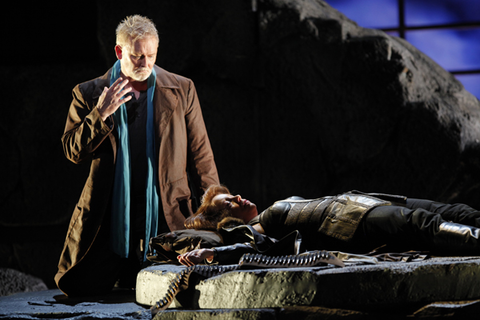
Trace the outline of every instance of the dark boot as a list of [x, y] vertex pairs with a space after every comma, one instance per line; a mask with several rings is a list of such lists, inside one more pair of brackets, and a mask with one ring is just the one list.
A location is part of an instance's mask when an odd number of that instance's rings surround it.
[[475, 227], [451, 222], [444, 222], [440, 224], [438, 232], [435, 233], [433, 241], [436, 250], [448, 250], [453, 252], [464, 253], [468, 252], [475, 253], [480, 253], [479, 247], [480, 229]]

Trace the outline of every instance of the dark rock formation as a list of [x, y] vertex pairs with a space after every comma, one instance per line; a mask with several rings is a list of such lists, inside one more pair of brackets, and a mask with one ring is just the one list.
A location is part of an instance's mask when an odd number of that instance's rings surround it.
[[[272, 79], [284, 79], [278, 82], [283, 88], [273, 95], [271, 114], [282, 114], [287, 121], [275, 121], [268, 132], [273, 133], [265, 140], [274, 142], [265, 154], [270, 163], [275, 162], [274, 150], [283, 150], [284, 168], [301, 167], [300, 171], [311, 170], [311, 174], [297, 172], [293, 181], [306, 191], [315, 189], [331, 193], [354, 188], [362, 190], [391, 192], [446, 201], [461, 200], [479, 207], [478, 188], [479, 117], [480, 111], [478, 100], [466, 91], [454, 77], [406, 42], [378, 31], [361, 28], [321, 2], [309, 1], [298, 3], [287, 1], [272, 1], [262, 18], [264, 46], [268, 60], [267, 67]], [[290, 148], [281, 147], [292, 133], [299, 141], [305, 140], [310, 143], [288, 144]], [[281, 175], [276, 175], [278, 183], [268, 183], [284, 188]], [[288, 124], [289, 129], [280, 140], [277, 134]], [[293, 110], [301, 116], [292, 117], [286, 116]], [[299, 128], [299, 135], [294, 128]]]
[[0, 268], [0, 296], [5, 296], [17, 293], [24, 292], [30, 292], [46, 290], [48, 289], [44, 282], [40, 279], [23, 273], [16, 270], [5, 268]]
[[[360, 27], [322, 1], [307, 0], [303, 1], [269, 0], [260, 2], [255, 13], [249, 1], [229, 1], [228, 5], [220, 1], [202, 1], [150, 3], [148, 15], [155, 20], [162, 35], [158, 63], [168, 69], [193, 78], [196, 82], [223, 182], [235, 190], [257, 202], [262, 208], [281, 198], [294, 194], [311, 197], [354, 189], [397, 193], [445, 201], [461, 201], [480, 207], [479, 188], [479, 103], [453, 76], [407, 42], [379, 31]], [[109, 64], [114, 62], [112, 31], [120, 18], [129, 11], [112, 17], [106, 15], [112, 8], [100, 8], [103, 28], [99, 29]]]
[[[134, 3], [123, 1], [98, 1], [93, 11], [70, 16], [71, 25], [62, 27], [77, 33], [79, 22], [95, 28], [97, 36], [90, 44], [80, 41], [73, 48], [84, 51], [85, 60], [71, 60], [50, 62], [29, 60], [22, 66], [2, 65], [2, 87], [10, 90], [3, 98], [3, 114], [0, 118], [0, 140], [4, 150], [1, 171], [4, 183], [0, 193], [0, 267], [12, 267], [42, 277], [50, 287], [69, 219], [79, 195], [88, 166], [75, 166], [64, 159], [60, 141], [71, 96], [70, 91], [75, 84], [101, 74], [114, 63], [115, 26], [127, 15], [138, 13], [154, 19], [161, 34], [161, 39], [157, 63], [166, 69], [192, 78], [196, 83], [222, 182], [264, 208], [276, 200], [292, 195], [312, 197], [353, 189], [396, 193], [451, 202], [458, 201], [479, 207], [480, 155], [480, 104], [453, 76], [406, 42], [377, 30], [361, 28], [322, 1], [304, 0], [225, 1], [221, 0], [154, 1], [140, 0]], [[252, 10], [253, 2], [258, 2], [257, 11]], [[65, 45], [70, 45], [71, 39], [65, 39]], [[41, 268], [34, 264], [43, 260]]]

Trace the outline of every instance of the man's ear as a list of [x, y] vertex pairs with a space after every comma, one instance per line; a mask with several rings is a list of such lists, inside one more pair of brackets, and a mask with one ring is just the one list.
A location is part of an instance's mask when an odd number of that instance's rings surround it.
[[120, 45], [116, 45], [115, 48], [115, 52], [118, 59], [121, 60], [122, 58], [122, 47]]

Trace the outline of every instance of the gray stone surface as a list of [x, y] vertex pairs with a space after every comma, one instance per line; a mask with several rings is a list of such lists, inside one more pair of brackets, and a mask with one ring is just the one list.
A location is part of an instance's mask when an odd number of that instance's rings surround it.
[[[237, 270], [206, 279], [198, 277], [191, 280], [191, 293], [178, 295], [174, 307], [182, 306], [189, 308], [212, 309], [235, 308], [276, 308], [288, 306], [310, 306], [369, 311], [390, 308], [398, 309], [415, 308], [436, 302], [473, 300], [480, 299], [480, 286], [476, 285], [480, 276], [480, 257], [460, 257], [456, 258], [434, 258], [419, 262], [398, 263], [384, 262], [376, 264], [349, 266], [344, 268], [330, 267], [279, 269], [265, 269]], [[164, 295], [171, 279], [185, 267], [179, 266], [151, 266], [141, 271], [137, 279], [136, 299], [140, 304], [152, 305]]]
[[175, 310], [168, 310], [156, 316], [153, 320], [167, 320], [171, 319], [180, 320], [194, 319], [199, 320], [207, 319], [226, 320], [273, 320], [310, 319], [328, 319], [332, 320], [337, 319], [372, 319], [372, 315], [354, 311], [311, 307], [296, 307], [292, 308], [268, 309], [213, 309], [189, 311]]
[[151, 319], [151, 314], [150, 310], [135, 303], [135, 297], [133, 291], [117, 291], [107, 296], [97, 297], [88, 297], [80, 299], [67, 299], [60, 290], [45, 290], [45, 291], [21, 293], [4, 297], [0, 297], [0, 319], [60, 319], [64, 318], [75, 319]]
[[[409, 319], [416, 317], [427, 319], [472, 319], [480, 313], [480, 300], [476, 300], [479, 290], [477, 284], [480, 261], [479, 257], [433, 259], [429, 261], [408, 263], [387, 263], [376, 266], [363, 266], [340, 268], [315, 268], [311, 270], [252, 270], [235, 272], [205, 280], [197, 279], [192, 282], [197, 284], [181, 298], [184, 308], [170, 308], [155, 316], [153, 320], [214, 319], [222, 320], [231, 319], [274, 320], [309, 319]], [[152, 293], [163, 286], [155, 282], [168, 283], [159, 278], [170, 278], [183, 267], [163, 266], [146, 269], [139, 274], [139, 287], [136, 294], [130, 290], [115, 290], [110, 295], [72, 299], [66, 297], [58, 290], [19, 293], [0, 298], [0, 319], [23, 319], [27, 320], [54, 319], [114, 319], [123, 320], [152, 318], [149, 307], [136, 302], [140, 292], [150, 287]], [[296, 291], [303, 301], [310, 301], [312, 305], [288, 305], [296, 298], [291, 294]], [[256, 302], [247, 295], [259, 297], [268, 289], [269, 300]], [[274, 296], [279, 290], [283, 290], [283, 304], [272, 307], [261, 307], [269, 304], [273, 306], [280, 300]], [[306, 284], [303, 279], [312, 279], [316, 285], [316, 289], [306, 291], [302, 288], [312, 288], [311, 284]], [[242, 299], [251, 303], [252, 307], [240, 307]], [[393, 296], [393, 292], [398, 292], [397, 301], [389, 301]], [[381, 305], [385, 300], [391, 302], [385, 309]], [[338, 306], [334, 307], [320, 306], [327, 302]], [[186, 302], [198, 305], [193, 308], [187, 308]], [[410, 296], [409, 301], [418, 303], [407, 303], [402, 296]], [[235, 286], [227, 290], [229, 281]], [[314, 297], [306, 298], [307, 291]], [[141, 284], [142, 278], [146, 280], [148, 275], [149, 280]], [[457, 297], [460, 301], [449, 301]], [[239, 289], [247, 290], [240, 294]], [[242, 280], [231, 282], [234, 278]]]

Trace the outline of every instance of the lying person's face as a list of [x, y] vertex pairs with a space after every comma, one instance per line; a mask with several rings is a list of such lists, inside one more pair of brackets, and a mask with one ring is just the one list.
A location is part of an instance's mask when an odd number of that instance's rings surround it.
[[224, 209], [228, 210], [231, 216], [243, 220], [246, 224], [251, 220], [258, 215], [257, 209], [255, 204], [243, 198], [239, 195], [234, 196], [229, 194], [218, 194], [212, 199], [212, 203], [220, 210]]

